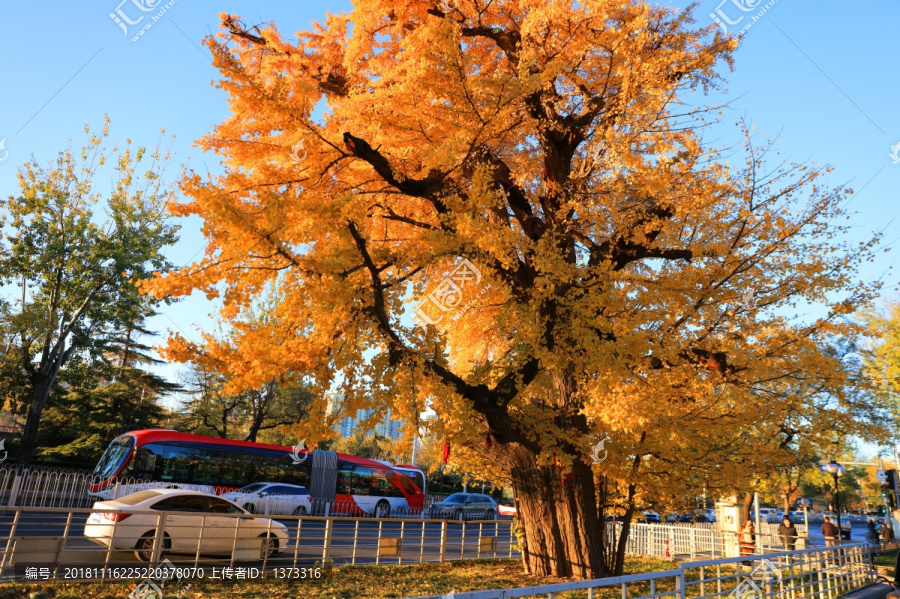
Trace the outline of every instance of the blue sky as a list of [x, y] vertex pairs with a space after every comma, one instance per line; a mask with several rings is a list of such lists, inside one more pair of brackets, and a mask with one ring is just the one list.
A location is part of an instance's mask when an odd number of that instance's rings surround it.
[[[218, 12], [238, 13], [248, 24], [271, 20], [288, 36], [331, 13], [350, 9], [350, 2], [325, 3], [224, 0], [178, 0], [135, 42], [130, 38], [166, 5], [160, 1], [155, 11], [142, 13], [131, 0], [87, 3], [3, 3], [0, 20], [5, 25], [0, 44], [0, 131], [7, 153], [0, 151], [0, 194], [16, 194], [15, 168], [33, 154], [42, 163], [50, 159], [71, 140], [81, 145], [84, 123], [100, 128], [104, 112], [110, 115], [113, 142], [131, 138], [138, 144], [155, 145], [161, 127], [178, 137], [173, 146], [176, 162], [214, 170], [215, 156], [204, 156], [192, 143], [228, 115], [223, 94], [211, 85], [217, 74], [201, 39], [218, 28]], [[830, 183], [850, 182], [857, 193], [849, 205], [854, 211], [852, 239], [863, 240], [874, 230], [884, 230], [886, 246], [900, 241], [899, 164], [891, 164], [891, 146], [900, 143], [900, 65], [897, 55], [896, 23], [900, 22], [900, 5], [884, 3], [879, 6], [777, 0], [769, 6], [759, 0], [704, 0], [695, 12], [700, 24], [712, 24], [710, 12], [737, 22], [733, 31], [752, 23], [736, 55], [735, 72], [724, 71], [732, 104], [722, 122], [706, 139], [736, 140], [735, 122], [742, 118], [754, 123], [756, 132], [781, 136], [781, 151], [789, 159], [835, 166]], [[202, 297], [192, 297], [168, 308], [150, 324], [158, 331], [178, 330], [195, 339], [198, 326], [209, 330], [211, 305]], [[181, 241], [168, 253], [175, 264], [186, 264], [205, 247], [198, 220], [182, 220]], [[860, 273], [863, 279], [883, 278], [886, 298], [896, 296], [898, 275], [891, 270], [897, 255], [883, 252]], [[147, 15], [125, 34], [109, 14], [117, 10], [131, 21]], [[163, 370], [172, 377], [179, 367], [167, 366]], [[688, 2], [663, 2], [684, 7]]]

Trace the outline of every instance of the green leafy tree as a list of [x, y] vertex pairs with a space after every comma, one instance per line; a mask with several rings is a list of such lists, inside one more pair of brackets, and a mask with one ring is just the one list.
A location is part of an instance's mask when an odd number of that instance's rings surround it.
[[[51, 394], [38, 438], [40, 448], [37, 453], [42, 461], [82, 467], [93, 467], [113, 438], [127, 431], [159, 426], [165, 420], [165, 412], [159, 403], [164, 397], [180, 390], [179, 386], [145, 368], [162, 362], [149, 353], [151, 349], [140, 339], [156, 334], [146, 328], [144, 318], [152, 316], [154, 312], [148, 304], [140, 311], [137, 321], [126, 323], [108, 339], [100, 358], [89, 364], [84, 359], [71, 361], [60, 375], [67, 383], [64, 389]], [[88, 370], [76, 377], [78, 370]]]
[[[41, 417], [60, 372], [78, 351], [101, 353], [124, 322], [133, 322], [146, 304], [134, 284], [172, 266], [161, 252], [177, 240], [177, 227], [169, 224], [164, 206], [174, 199], [173, 189], [162, 179], [169, 154], [138, 148], [133, 151], [129, 140], [124, 149], [104, 147], [110, 125], [107, 118], [102, 133], [90, 133], [88, 143], [77, 153], [68, 148], [46, 167], [33, 159], [19, 168], [19, 196], [10, 196], [2, 207], [9, 216], [0, 257], [0, 284], [16, 293], [6, 324], [26, 381], [26, 416], [18, 463], [29, 465], [35, 453]], [[107, 195], [94, 191], [94, 182], [107, 162], [112, 169], [113, 183]], [[158, 304], [157, 300], [149, 300], [150, 307]]]

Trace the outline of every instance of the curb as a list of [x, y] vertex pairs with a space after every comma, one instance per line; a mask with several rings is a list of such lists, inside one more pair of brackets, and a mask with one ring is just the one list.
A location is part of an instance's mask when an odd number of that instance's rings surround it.
[[883, 583], [877, 583], [872, 585], [852, 592], [842, 596], [842, 599], [884, 599], [893, 588], [891, 585]]

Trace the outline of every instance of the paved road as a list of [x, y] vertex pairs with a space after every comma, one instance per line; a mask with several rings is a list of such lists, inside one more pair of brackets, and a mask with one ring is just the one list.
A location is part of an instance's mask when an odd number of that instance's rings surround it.
[[[865, 523], [852, 523], [850, 540], [854, 542], [862, 542], [866, 541], [867, 527]], [[824, 535], [821, 534], [820, 530], [822, 523], [811, 523], [809, 525], [809, 538], [824, 541]]]
[[[389, 520], [349, 520], [335, 519], [329, 555], [335, 565], [352, 564], [399, 563], [399, 556], [378, 555], [379, 539], [402, 538], [403, 563], [440, 560], [442, 522], [426, 521], [417, 522]], [[115, 551], [107, 557], [105, 548], [83, 537], [86, 514], [28, 513], [23, 511], [15, 525], [14, 537], [67, 537], [65, 561], [75, 560], [83, 564], [99, 565], [105, 562], [128, 566], [138, 565], [133, 552]], [[479, 548], [479, 528], [483, 536], [497, 536], [496, 546], [497, 556], [509, 557], [509, 521], [460, 523], [448, 521], [445, 554], [447, 559], [468, 559], [495, 556], [488, 547]], [[322, 558], [326, 529], [325, 520], [303, 519], [281, 521], [287, 526], [289, 541], [277, 556], [267, 561], [265, 567], [311, 567]], [[0, 514], [0, 550], [4, 539], [9, 538], [13, 525], [13, 516]], [[204, 559], [200, 562], [208, 568], [232, 565], [229, 559]], [[172, 563], [193, 562], [194, 556], [166, 555]], [[241, 565], [263, 567], [262, 560]], [[18, 564], [25, 563], [24, 559], [16, 558]], [[20, 569], [14, 574], [21, 576], [24, 572]], [[3, 573], [4, 577], [14, 573], [8, 571]]]

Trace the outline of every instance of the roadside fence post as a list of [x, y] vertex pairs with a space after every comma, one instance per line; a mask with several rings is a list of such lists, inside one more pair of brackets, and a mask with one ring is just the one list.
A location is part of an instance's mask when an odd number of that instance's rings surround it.
[[400, 537], [398, 551], [398, 565], [402, 564], [402, 551], [404, 543], [405, 538], [405, 526], [406, 522], [404, 519], [401, 523]]
[[26, 469], [21, 472], [23, 473], [16, 472], [11, 489], [8, 504], [11, 507], [16, 505], [18, 495], [23, 478], [27, 475], [28, 469]]
[[424, 563], [425, 534], [426, 532], [426, 521], [422, 520], [422, 525], [420, 543], [420, 550], [419, 563]]
[[440, 556], [440, 563], [444, 563], [446, 559], [446, 552], [447, 530], [447, 521], [443, 520], [441, 526]]
[[326, 521], [325, 536], [322, 559], [323, 563], [323, 568], [325, 567], [329, 557], [333, 531], [334, 517], [331, 517]]
[[296, 537], [294, 554], [293, 558], [292, 567], [297, 567], [300, 545], [301, 532], [303, 520], [302, 517], [298, 517], [297, 522], [297, 530]]
[[375, 565], [380, 565], [380, 560], [382, 549], [382, 538], [383, 520], [379, 519], [378, 524], [377, 539], [376, 548], [376, 558]]
[[466, 523], [464, 519], [461, 524], [462, 529], [461, 533], [460, 560], [464, 559], [465, 546], [466, 538]]
[[157, 529], [155, 535], [153, 549], [150, 564], [159, 564], [164, 544], [164, 527], [167, 515], [164, 511], [157, 517]]
[[356, 559], [358, 543], [359, 535], [359, 530], [360, 520], [358, 517], [355, 522], [352, 553], [351, 560], [351, 565], [356, 565]]

